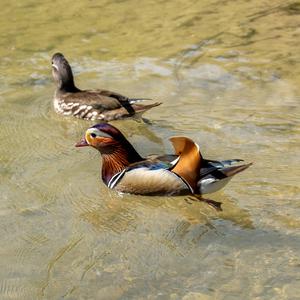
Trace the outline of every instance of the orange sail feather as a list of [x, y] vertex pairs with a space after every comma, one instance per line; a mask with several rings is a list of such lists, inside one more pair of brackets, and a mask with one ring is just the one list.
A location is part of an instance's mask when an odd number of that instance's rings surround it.
[[169, 139], [172, 143], [175, 150], [175, 154], [179, 156], [179, 159], [175, 166], [170, 170], [182, 178], [187, 182], [195, 193], [197, 188], [197, 183], [199, 179], [200, 175], [200, 170], [202, 157], [201, 156], [198, 145], [190, 139], [185, 137], [173, 137]]

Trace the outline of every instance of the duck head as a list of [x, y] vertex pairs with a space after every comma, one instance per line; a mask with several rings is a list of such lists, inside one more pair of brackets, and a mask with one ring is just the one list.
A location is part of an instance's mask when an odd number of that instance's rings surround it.
[[90, 146], [98, 150], [101, 154], [103, 160], [102, 169], [102, 177], [103, 181], [107, 184], [113, 175], [121, 171], [131, 164], [140, 161], [144, 160], [137, 152], [134, 148], [128, 141], [125, 137], [118, 129], [111, 125], [106, 123], [100, 123], [88, 128], [84, 136], [75, 146], [78, 147]]
[[54, 79], [57, 83], [59, 89], [69, 92], [74, 92], [79, 90], [75, 87], [74, 80], [72, 70], [67, 60], [66, 59], [63, 54], [59, 53], [55, 53], [52, 57], [52, 74]]
[[90, 146], [97, 149], [101, 154], [108, 154], [112, 153], [119, 148], [122, 148], [130, 153], [128, 154], [140, 157], [136, 151], [121, 132], [115, 127], [107, 123], [99, 123], [87, 129], [85, 134], [83, 138], [74, 146], [79, 147]]

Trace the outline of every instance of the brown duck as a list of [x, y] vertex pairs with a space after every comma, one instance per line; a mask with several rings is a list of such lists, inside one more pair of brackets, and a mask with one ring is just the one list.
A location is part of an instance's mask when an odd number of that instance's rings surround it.
[[67, 116], [73, 116], [88, 120], [97, 120], [108, 121], [130, 117], [136, 115], [140, 115], [149, 109], [162, 104], [158, 102], [146, 105], [138, 103], [152, 99], [138, 98], [140, 99], [129, 98], [120, 94], [106, 90], [81, 90], [75, 86], [72, 70], [66, 58], [60, 53], [55, 53], [52, 58], [52, 75], [57, 84], [57, 88], [54, 95], [54, 108], [57, 113]]
[[[249, 167], [251, 163], [231, 166], [236, 163], [240, 163], [243, 160], [237, 159], [218, 161], [207, 160], [202, 157], [198, 145], [190, 139], [186, 137], [175, 137], [169, 138], [175, 150], [175, 155], [156, 156], [151, 158], [143, 158], [138, 153], [118, 129], [109, 124], [103, 123], [89, 128], [80, 142], [75, 145], [78, 147], [91, 146], [97, 149], [100, 153], [102, 157], [102, 180], [108, 187], [122, 193], [128, 193], [144, 195], [198, 195], [216, 192], [227, 184], [234, 175], [241, 172]], [[220, 208], [220, 203], [210, 200], [202, 199], [215, 207]]]

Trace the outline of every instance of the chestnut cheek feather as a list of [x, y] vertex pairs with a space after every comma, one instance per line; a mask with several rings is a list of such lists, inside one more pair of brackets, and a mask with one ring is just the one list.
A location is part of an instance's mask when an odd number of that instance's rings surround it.
[[103, 137], [97, 137], [93, 139], [90, 140], [92, 141], [89, 141], [92, 145], [97, 146], [103, 147], [110, 144], [112, 141], [112, 139], [111, 138]]
[[96, 148], [100, 148], [98, 147], [104, 146], [110, 143], [112, 139], [110, 138], [103, 137], [97, 136], [98, 137], [93, 137], [88, 133], [85, 135], [85, 139], [88, 144], [89, 145], [94, 147]]
[[100, 141], [101, 143], [101, 138], [97, 137], [92, 137], [88, 132], [85, 136], [85, 138], [88, 144], [95, 147], [98, 143], [99, 144]]

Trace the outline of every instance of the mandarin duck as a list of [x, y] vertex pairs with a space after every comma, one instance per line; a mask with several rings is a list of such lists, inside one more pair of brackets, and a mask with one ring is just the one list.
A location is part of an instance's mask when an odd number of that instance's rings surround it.
[[139, 154], [120, 131], [112, 125], [105, 123], [101, 123], [88, 128], [83, 138], [76, 145], [76, 147], [91, 146], [97, 149], [100, 153], [102, 157], [102, 179], [106, 186], [119, 192], [143, 195], [191, 195], [198, 196], [197, 200], [204, 201], [218, 209], [221, 210], [221, 203], [208, 199], [204, 199], [199, 195], [215, 192], [224, 187], [234, 175], [241, 172], [249, 167], [253, 163], [231, 166], [236, 163], [240, 163], [243, 160], [235, 159], [220, 161], [208, 160], [203, 158], [200, 152], [199, 147], [195, 142], [188, 138], [179, 136], [171, 137], [170, 140], [173, 145], [175, 151], [175, 155], [151, 156], [144, 158]]
[[56, 112], [67, 116], [71, 115], [80, 118], [88, 120], [96, 120], [107, 121], [129, 117], [135, 115], [135, 114], [140, 115], [149, 109], [159, 105], [162, 103], [156, 102], [151, 104], [143, 105], [137, 103], [152, 99], [140, 98], [129, 98], [120, 94], [106, 90], [81, 90], [75, 86], [73, 75], [71, 67], [65, 57], [60, 53], [55, 53], [52, 58], [52, 74], [54, 79], [57, 84], [57, 88], [54, 95], [54, 108]]

